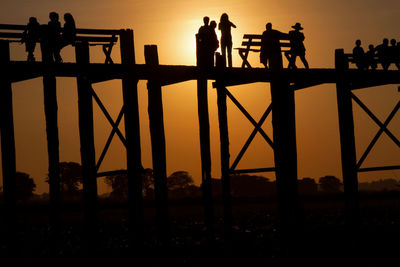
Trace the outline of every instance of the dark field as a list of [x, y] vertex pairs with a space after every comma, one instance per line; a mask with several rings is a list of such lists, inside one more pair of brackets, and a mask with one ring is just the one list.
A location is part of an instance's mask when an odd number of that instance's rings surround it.
[[[90, 262], [118, 266], [125, 262], [142, 263], [135, 266], [211, 266], [279, 266], [287, 258], [281, 250], [275, 199], [234, 199], [233, 204], [234, 223], [232, 241], [226, 243], [223, 238], [222, 206], [220, 202], [215, 203], [215, 216], [216, 237], [214, 242], [207, 242], [203, 220], [203, 210], [201, 200], [190, 199], [170, 202], [170, 225], [171, 239], [167, 246], [161, 246], [155, 236], [155, 216], [154, 203], [150, 201], [145, 203], [145, 249], [138, 255], [128, 249], [127, 207], [122, 203], [101, 200], [99, 214], [100, 228], [95, 257], [91, 258]], [[342, 195], [326, 196], [311, 196], [303, 198], [304, 216], [304, 224], [303, 229], [295, 239], [297, 249], [295, 255], [289, 256], [293, 263], [324, 266], [343, 264], [351, 259], [352, 265], [383, 266], [396, 266], [400, 256], [400, 194], [396, 193], [361, 194], [361, 224], [359, 236], [351, 241], [344, 227], [344, 204]], [[18, 204], [18, 233], [16, 237], [19, 256], [14, 261], [32, 264], [36, 262], [41, 264], [53, 260], [50, 256], [48, 206], [44, 203], [36, 203]], [[83, 245], [82, 236], [84, 219], [82, 205], [78, 203], [69, 203], [64, 205], [61, 213], [62, 229], [59, 239], [61, 247], [57, 261], [72, 264], [78, 263], [83, 255]], [[4, 239], [1, 239], [1, 257], [6, 253]], [[6, 233], [2, 226], [2, 237]]]

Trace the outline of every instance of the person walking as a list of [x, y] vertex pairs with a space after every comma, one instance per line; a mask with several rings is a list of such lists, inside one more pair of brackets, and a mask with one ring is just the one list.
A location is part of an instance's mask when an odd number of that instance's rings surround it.
[[289, 52], [284, 54], [288, 58], [289, 62], [288, 68], [293, 69], [297, 69], [296, 64], [295, 64], [297, 56], [299, 56], [304, 65], [306, 69], [310, 69], [307, 61], [305, 57], [305, 52], [306, 50], [304, 45], [304, 41], [305, 37], [303, 33], [299, 31], [304, 29], [303, 28], [300, 23], [296, 23], [293, 27], [292, 25], [293, 30], [289, 32], [289, 37], [291, 48]]
[[231, 28], [236, 28], [235, 24], [232, 23], [229, 19], [228, 15], [224, 12], [221, 16], [220, 21], [218, 25], [218, 28], [221, 32], [221, 49], [222, 55], [225, 60], [228, 59], [228, 67], [232, 67], [232, 41]]

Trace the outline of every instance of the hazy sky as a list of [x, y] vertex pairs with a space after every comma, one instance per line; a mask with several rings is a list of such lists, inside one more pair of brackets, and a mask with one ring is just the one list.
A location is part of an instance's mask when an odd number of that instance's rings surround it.
[[[144, 44], [157, 44], [161, 64], [180, 65], [195, 65], [195, 34], [202, 23], [202, 17], [207, 15], [218, 22], [221, 14], [226, 12], [238, 28], [232, 30], [234, 47], [239, 47], [244, 33], [262, 33], [267, 22], [272, 22], [273, 27], [287, 33], [296, 22], [301, 22], [304, 28], [307, 57], [311, 68], [334, 67], [334, 49], [343, 48], [350, 53], [356, 39], [361, 39], [365, 48], [370, 44], [379, 44], [384, 37], [400, 39], [399, 25], [400, 1], [347, 0], [327, 1], [320, 0], [242, 1], [201, 1], [181, 0], [177, 1], [83, 0], [3, 0], [0, 12], [1, 23], [14, 24], [26, 24], [30, 16], [37, 16], [39, 23], [48, 23], [48, 12], [72, 13], [78, 27], [115, 29], [130, 28], [134, 30], [137, 63], [144, 63]], [[296, 92], [296, 112], [299, 177], [310, 177], [317, 178], [329, 174], [341, 177], [341, 170], [335, 85], [322, 85]], [[164, 112], [167, 148], [167, 168], [168, 174], [178, 170], [185, 170], [191, 173], [198, 185], [200, 181], [200, 161], [196, 93], [195, 81], [163, 87]], [[44, 182], [47, 172], [47, 163], [42, 84], [41, 78], [13, 84], [17, 157], [17, 169], [30, 174], [36, 180], [38, 193], [46, 191], [48, 186]], [[71, 78], [58, 78], [59, 120], [61, 161], [73, 161], [80, 162], [77, 109], [76, 82]], [[228, 88], [258, 121], [270, 101], [269, 85], [262, 83]], [[400, 97], [395, 85], [360, 90], [355, 93], [373, 110], [381, 120], [385, 119]], [[252, 130], [251, 125], [232, 104], [228, 103], [231, 156], [233, 160]], [[271, 167], [273, 162], [273, 153], [258, 135], [238, 168]], [[140, 81], [139, 89], [143, 166], [152, 168], [148, 125], [146, 81]], [[367, 158], [364, 166], [399, 164], [399, 151], [385, 135]], [[210, 87], [209, 93], [212, 151], [212, 172], [214, 177], [219, 177], [219, 138], [215, 90]], [[356, 106], [355, 117], [358, 156], [362, 153], [378, 129], [368, 117]], [[121, 85], [119, 80], [94, 85], [95, 89], [115, 118], [121, 106]], [[125, 168], [125, 156], [119, 141], [115, 139], [101, 171]], [[95, 104], [96, 155], [99, 155], [111, 129]], [[360, 175], [360, 181], [376, 178], [400, 178], [400, 172], [380, 172]], [[22, 45], [12, 43], [12, 59], [24, 60], [26, 56]], [[67, 47], [61, 52], [65, 62], [74, 61], [72, 47]], [[91, 49], [93, 62], [101, 62], [104, 58], [99, 47]], [[399, 137], [399, 116], [396, 116], [389, 128]], [[234, 49], [233, 54], [233, 66], [241, 66], [240, 58]], [[258, 66], [258, 55], [254, 53], [250, 59], [251, 65]], [[115, 47], [112, 56], [119, 63], [119, 48]], [[263, 127], [272, 136], [270, 118]], [[101, 184], [98, 191], [103, 192], [108, 189]], [[262, 174], [272, 178], [271, 174]]]

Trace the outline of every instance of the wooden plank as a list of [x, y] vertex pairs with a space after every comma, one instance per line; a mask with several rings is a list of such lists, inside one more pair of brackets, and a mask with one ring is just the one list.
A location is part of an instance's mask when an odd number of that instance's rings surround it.
[[362, 168], [358, 169], [358, 172], [365, 172], [378, 171], [395, 170], [399, 170], [400, 168], [400, 166], [399, 165], [396, 165], [392, 166], [384, 166], [374, 167], [370, 167]]
[[[156, 221], [159, 237], [161, 242], [166, 243], [169, 238], [168, 199], [166, 165], [166, 157], [165, 138], [163, 114], [162, 95], [161, 86], [156, 75], [149, 74], [148, 89], [148, 107], [150, 130], [154, 179], [156, 207]], [[159, 64], [158, 57], [157, 46], [153, 45], [145, 45], [145, 58], [146, 64], [154, 70]]]

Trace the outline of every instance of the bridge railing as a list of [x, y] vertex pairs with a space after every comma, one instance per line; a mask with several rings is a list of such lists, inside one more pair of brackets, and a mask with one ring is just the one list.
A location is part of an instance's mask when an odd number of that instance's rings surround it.
[[[76, 31], [76, 37], [75, 42], [83, 42], [87, 43], [91, 46], [102, 46], [103, 51], [106, 57], [105, 63], [114, 63], [110, 56], [113, 46], [117, 43], [120, 36], [121, 30], [109, 29], [89, 29], [77, 28]], [[21, 42], [24, 36], [24, 32], [26, 28], [26, 25], [0, 24], [0, 40], [5, 40], [11, 42]], [[41, 25], [41, 32], [45, 32], [47, 25]], [[40, 36], [37, 42], [41, 42]]]

